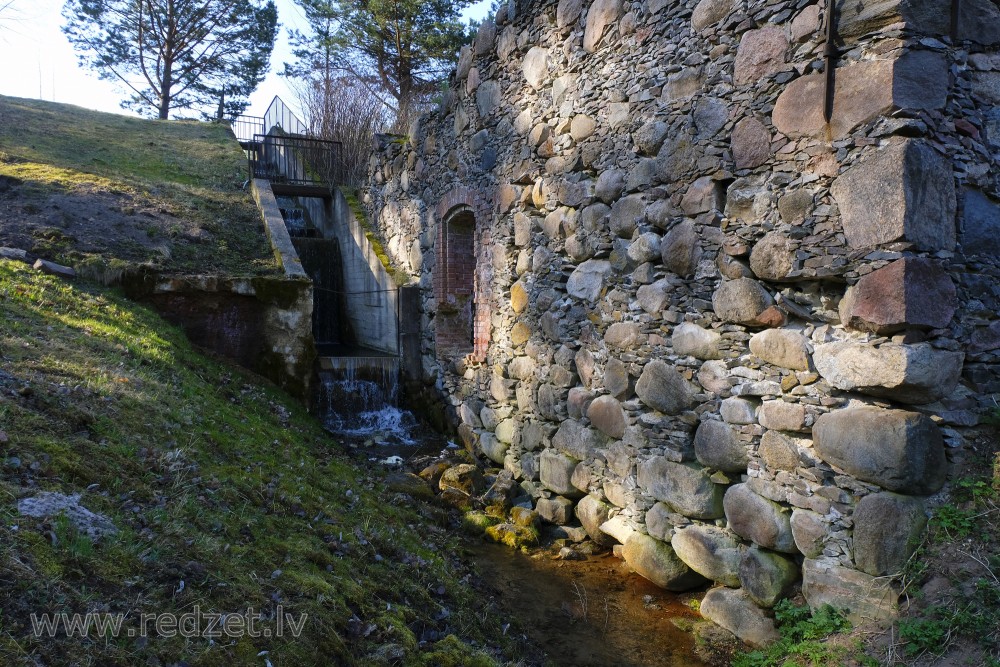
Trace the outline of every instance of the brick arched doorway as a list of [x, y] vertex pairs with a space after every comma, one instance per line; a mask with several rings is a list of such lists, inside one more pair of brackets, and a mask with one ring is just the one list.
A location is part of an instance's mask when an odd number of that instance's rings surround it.
[[437, 264], [435, 272], [435, 293], [437, 305], [435, 333], [438, 358], [456, 359], [466, 357], [473, 361], [482, 361], [485, 357], [489, 340], [490, 328], [489, 306], [485, 294], [485, 287], [477, 269], [479, 250], [476, 210], [470, 205], [464, 203], [451, 207], [440, 222], [437, 243]]

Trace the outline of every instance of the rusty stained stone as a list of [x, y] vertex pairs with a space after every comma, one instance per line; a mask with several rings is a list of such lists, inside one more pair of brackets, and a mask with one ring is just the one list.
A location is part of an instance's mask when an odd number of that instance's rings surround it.
[[[830, 135], [832, 139], [841, 139], [862, 124], [897, 107], [903, 109], [937, 109], [942, 107], [947, 97], [949, 82], [947, 65], [942, 56], [934, 53], [918, 51], [907, 54], [897, 60], [880, 60], [861, 62], [836, 68]], [[772, 121], [777, 129], [790, 138], [811, 137], [825, 138], [827, 130], [823, 115], [824, 99], [824, 73], [800, 77], [791, 82], [779, 96], [772, 114]]]
[[943, 328], [949, 324], [955, 312], [957, 301], [954, 283], [938, 262], [926, 258], [906, 257], [862, 277], [856, 285], [850, 288], [841, 302], [840, 310], [842, 322], [851, 328], [881, 334], [891, 333], [908, 327]]

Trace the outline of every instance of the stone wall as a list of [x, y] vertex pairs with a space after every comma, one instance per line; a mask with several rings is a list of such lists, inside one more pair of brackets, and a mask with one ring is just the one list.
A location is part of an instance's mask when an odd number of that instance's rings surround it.
[[[439, 109], [415, 122], [407, 137], [384, 142], [373, 157], [364, 201], [394, 262], [410, 271], [423, 296], [423, 381], [451, 404], [465, 444], [511, 473], [542, 516], [552, 522], [580, 521], [592, 539], [615, 547], [635, 570], [670, 590], [718, 581], [703, 603], [702, 613], [755, 643], [775, 636], [766, 609], [800, 584], [809, 603], [849, 607], [857, 617], [891, 618], [897, 593], [888, 575], [899, 572], [924, 526], [927, 504], [945, 483], [946, 463], [962, 454], [960, 428], [975, 423], [975, 409], [1000, 387], [996, 363], [1000, 342], [998, 269], [1000, 110], [1000, 9], [994, 0], [965, 0], [956, 27], [938, 0], [839, 3], [830, 123], [825, 122], [824, 4], [805, 0], [593, 0], [549, 0], [505, 5], [464, 51]], [[433, 285], [448, 261], [439, 244], [450, 218], [472, 214], [475, 227], [474, 307], [490, 336], [473, 350], [448, 350], [435, 341], [452, 310]]]

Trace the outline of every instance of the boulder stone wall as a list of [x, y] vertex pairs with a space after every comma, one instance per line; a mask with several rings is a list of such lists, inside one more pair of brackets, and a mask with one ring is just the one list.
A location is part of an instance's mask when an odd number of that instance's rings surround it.
[[[446, 402], [465, 444], [514, 475], [524, 500], [562, 508], [559, 521], [580, 521], [592, 539], [615, 543], [643, 575], [674, 588], [699, 585], [703, 574], [739, 591], [718, 593], [717, 622], [758, 643], [774, 636], [766, 608], [801, 585], [810, 604], [830, 603], [885, 620], [894, 614], [895, 590], [885, 576], [907, 558], [928, 495], [940, 492], [947, 462], [962, 455], [961, 427], [974, 424], [979, 401], [1000, 388], [996, 362], [1000, 344], [1000, 234], [1000, 87], [999, 22], [962, 20], [955, 43], [935, 0], [841, 6], [835, 86], [823, 88], [825, 3], [802, 0], [545, 0], [504, 3], [462, 55], [437, 108], [413, 122], [406, 136], [384, 137], [372, 158], [363, 200], [388, 252], [422, 290], [423, 386]], [[907, 540], [853, 520], [858, 508], [898, 514]]]

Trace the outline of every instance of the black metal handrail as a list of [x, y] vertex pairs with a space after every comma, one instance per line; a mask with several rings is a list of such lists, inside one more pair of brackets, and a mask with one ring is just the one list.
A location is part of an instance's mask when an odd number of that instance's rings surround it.
[[303, 186], [319, 186], [328, 187], [340, 182], [340, 142], [331, 141], [299, 136], [272, 135], [257, 134], [253, 138], [253, 147], [248, 153], [250, 177], [266, 179], [273, 183]]

